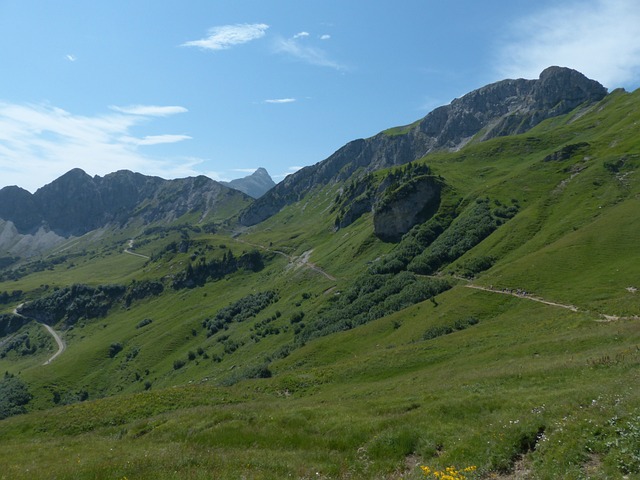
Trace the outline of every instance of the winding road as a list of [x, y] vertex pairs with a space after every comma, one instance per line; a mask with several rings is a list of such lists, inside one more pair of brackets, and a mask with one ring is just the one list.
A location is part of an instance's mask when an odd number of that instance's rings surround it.
[[141, 258], [150, 259], [150, 257], [146, 255], [141, 254], [131, 251], [131, 250], [134, 246], [134, 241], [132, 238], [128, 243], [128, 247], [124, 249], [124, 253], [127, 254], [139, 257]]
[[58, 351], [51, 357], [47, 361], [42, 364], [47, 365], [49, 364], [60, 355], [61, 355], [67, 347], [62, 339], [53, 328], [43, 323], [42, 324], [45, 328], [54, 338], [58, 346]]
[[[42, 364], [47, 365], [51, 363], [55, 359], [65, 351], [66, 345], [58, 333], [50, 326], [42, 322], [32, 319], [43, 326], [47, 331], [54, 339], [58, 347], [58, 349], [55, 354]], [[18, 313], [18, 309], [24, 304], [20, 304], [13, 310], [13, 314], [21, 317], [31, 319], [31, 318]]]

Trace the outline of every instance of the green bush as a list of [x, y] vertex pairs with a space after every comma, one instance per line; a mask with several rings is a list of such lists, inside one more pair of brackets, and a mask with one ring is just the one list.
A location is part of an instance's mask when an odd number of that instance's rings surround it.
[[223, 308], [217, 312], [214, 318], [210, 319], [206, 319], [202, 322], [202, 326], [207, 329], [207, 336], [211, 336], [223, 329], [230, 323], [235, 322], [242, 322], [256, 315], [273, 303], [277, 302], [279, 298], [276, 292], [272, 291], [266, 291], [248, 295], [228, 306]]
[[408, 265], [408, 269], [419, 274], [432, 274], [442, 266], [458, 258], [482, 241], [497, 228], [497, 223], [492, 214], [488, 201], [479, 201], [469, 208], [452, 223], [442, 234], [438, 236], [424, 252], [414, 258]]
[[336, 332], [350, 329], [377, 319], [415, 304], [428, 299], [450, 288], [450, 284], [445, 279], [420, 278], [407, 271], [396, 274], [376, 275], [366, 274], [357, 279], [350, 288], [341, 293], [337, 301], [320, 313], [314, 321], [309, 323], [296, 334], [296, 343], [300, 345], [313, 338], [324, 336]]
[[26, 383], [14, 375], [5, 372], [4, 376], [0, 382], [0, 420], [10, 416], [26, 412], [26, 405], [31, 401], [32, 397], [28, 390]]
[[109, 347], [108, 354], [110, 358], [114, 358], [123, 348], [122, 344], [118, 342], [113, 342]]

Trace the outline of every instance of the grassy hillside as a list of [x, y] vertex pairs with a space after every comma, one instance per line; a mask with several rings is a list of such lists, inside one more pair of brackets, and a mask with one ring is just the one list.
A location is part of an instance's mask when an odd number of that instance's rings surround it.
[[[438, 214], [412, 229], [398, 244], [382, 242], [373, 235], [371, 212], [337, 231], [335, 202], [346, 183], [319, 188], [256, 227], [209, 230], [185, 226], [120, 232], [71, 245], [46, 268], [0, 284], [0, 292], [22, 290], [21, 302], [54, 297], [72, 284], [121, 285], [123, 295], [112, 302], [105, 315], [73, 317], [83, 299], [78, 297], [62, 316], [49, 321], [66, 341], [66, 350], [49, 365], [41, 365], [58, 349], [41, 325], [32, 322], [2, 339], [0, 369], [24, 382], [33, 397], [26, 407], [29, 413], [0, 420], [0, 476], [16, 478], [426, 478], [420, 465], [439, 470], [452, 466], [468, 478], [638, 478], [640, 474], [640, 393], [637, 388], [640, 357], [638, 239], [640, 139], [637, 135], [640, 92], [614, 92], [593, 108], [547, 121], [523, 135], [470, 144], [459, 152], [433, 154], [421, 160], [444, 182]], [[36, 349], [4, 348], [17, 338], [28, 337]], [[384, 171], [364, 180], [378, 188], [392, 172]], [[147, 293], [144, 281], [163, 285], [162, 292]], [[16, 304], [0, 305], [9, 314]], [[428, 288], [441, 292], [431, 299]]]

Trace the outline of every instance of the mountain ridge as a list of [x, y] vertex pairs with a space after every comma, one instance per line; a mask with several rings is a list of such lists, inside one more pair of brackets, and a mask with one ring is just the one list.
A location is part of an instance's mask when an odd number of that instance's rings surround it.
[[487, 85], [454, 100], [448, 105], [438, 107], [420, 120], [410, 125], [386, 130], [372, 137], [351, 141], [324, 160], [290, 175], [241, 213], [240, 222], [247, 226], [254, 225], [270, 217], [286, 205], [299, 200], [314, 186], [349, 177], [357, 169], [362, 168], [364, 173], [408, 163], [434, 151], [443, 150], [455, 151], [463, 147], [478, 135], [477, 141], [524, 132], [546, 119], [566, 113], [585, 103], [593, 103], [607, 96], [607, 89], [597, 82], [572, 69], [554, 66], [544, 70], [537, 80], [504, 80]]
[[[0, 258], [0, 366], [6, 373], [0, 385], [0, 431], [6, 475], [12, 478], [221, 478], [424, 478], [427, 471], [481, 478], [636, 478], [638, 445], [640, 340], [638, 287], [640, 191], [639, 91], [613, 91], [601, 101], [545, 121], [526, 133], [478, 142], [483, 130], [457, 151], [438, 151], [410, 163], [364, 174], [359, 170], [316, 186], [266, 221], [251, 228], [238, 228], [235, 220], [212, 230], [199, 209], [189, 211], [189, 193], [197, 190], [198, 177], [166, 192], [166, 206], [155, 197], [137, 211], [140, 223], [157, 208], [175, 208], [178, 196], [187, 212], [176, 222], [106, 228], [70, 241], [49, 255], [12, 265], [12, 258]], [[45, 367], [58, 347], [39, 320], [58, 332], [68, 348]], [[408, 132], [404, 127], [383, 132], [390, 137]]]
[[171, 222], [190, 212], [197, 212], [201, 220], [214, 215], [216, 210], [233, 204], [244, 205], [252, 200], [246, 194], [203, 176], [169, 180], [124, 170], [108, 174], [103, 177], [97, 176], [92, 177], [81, 169], [75, 168], [48, 184], [40, 188], [33, 194], [19, 187], [11, 186], [0, 189], [0, 218], [14, 225], [17, 232], [22, 235], [36, 235], [40, 231], [55, 233], [59, 237], [80, 236], [109, 224], [123, 226], [138, 218], [145, 224], [161, 221]]

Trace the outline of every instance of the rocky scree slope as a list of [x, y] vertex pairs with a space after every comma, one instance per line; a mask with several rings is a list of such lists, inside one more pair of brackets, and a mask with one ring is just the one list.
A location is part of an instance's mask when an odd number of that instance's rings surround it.
[[599, 101], [607, 95], [607, 90], [599, 83], [574, 70], [562, 67], [549, 67], [535, 80], [518, 79], [501, 81], [485, 86], [434, 110], [421, 120], [410, 125], [387, 130], [367, 139], [354, 140], [341, 148], [328, 158], [312, 166], [306, 167], [289, 176], [246, 209], [240, 216], [241, 223], [250, 226], [261, 222], [278, 212], [285, 206], [300, 200], [313, 187], [347, 179], [359, 168], [363, 174], [392, 166], [402, 165], [418, 159], [431, 152], [441, 150], [458, 150], [471, 141], [481, 141], [501, 136], [523, 133], [535, 126], [543, 120], [568, 113], [583, 104], [589, 104]]

